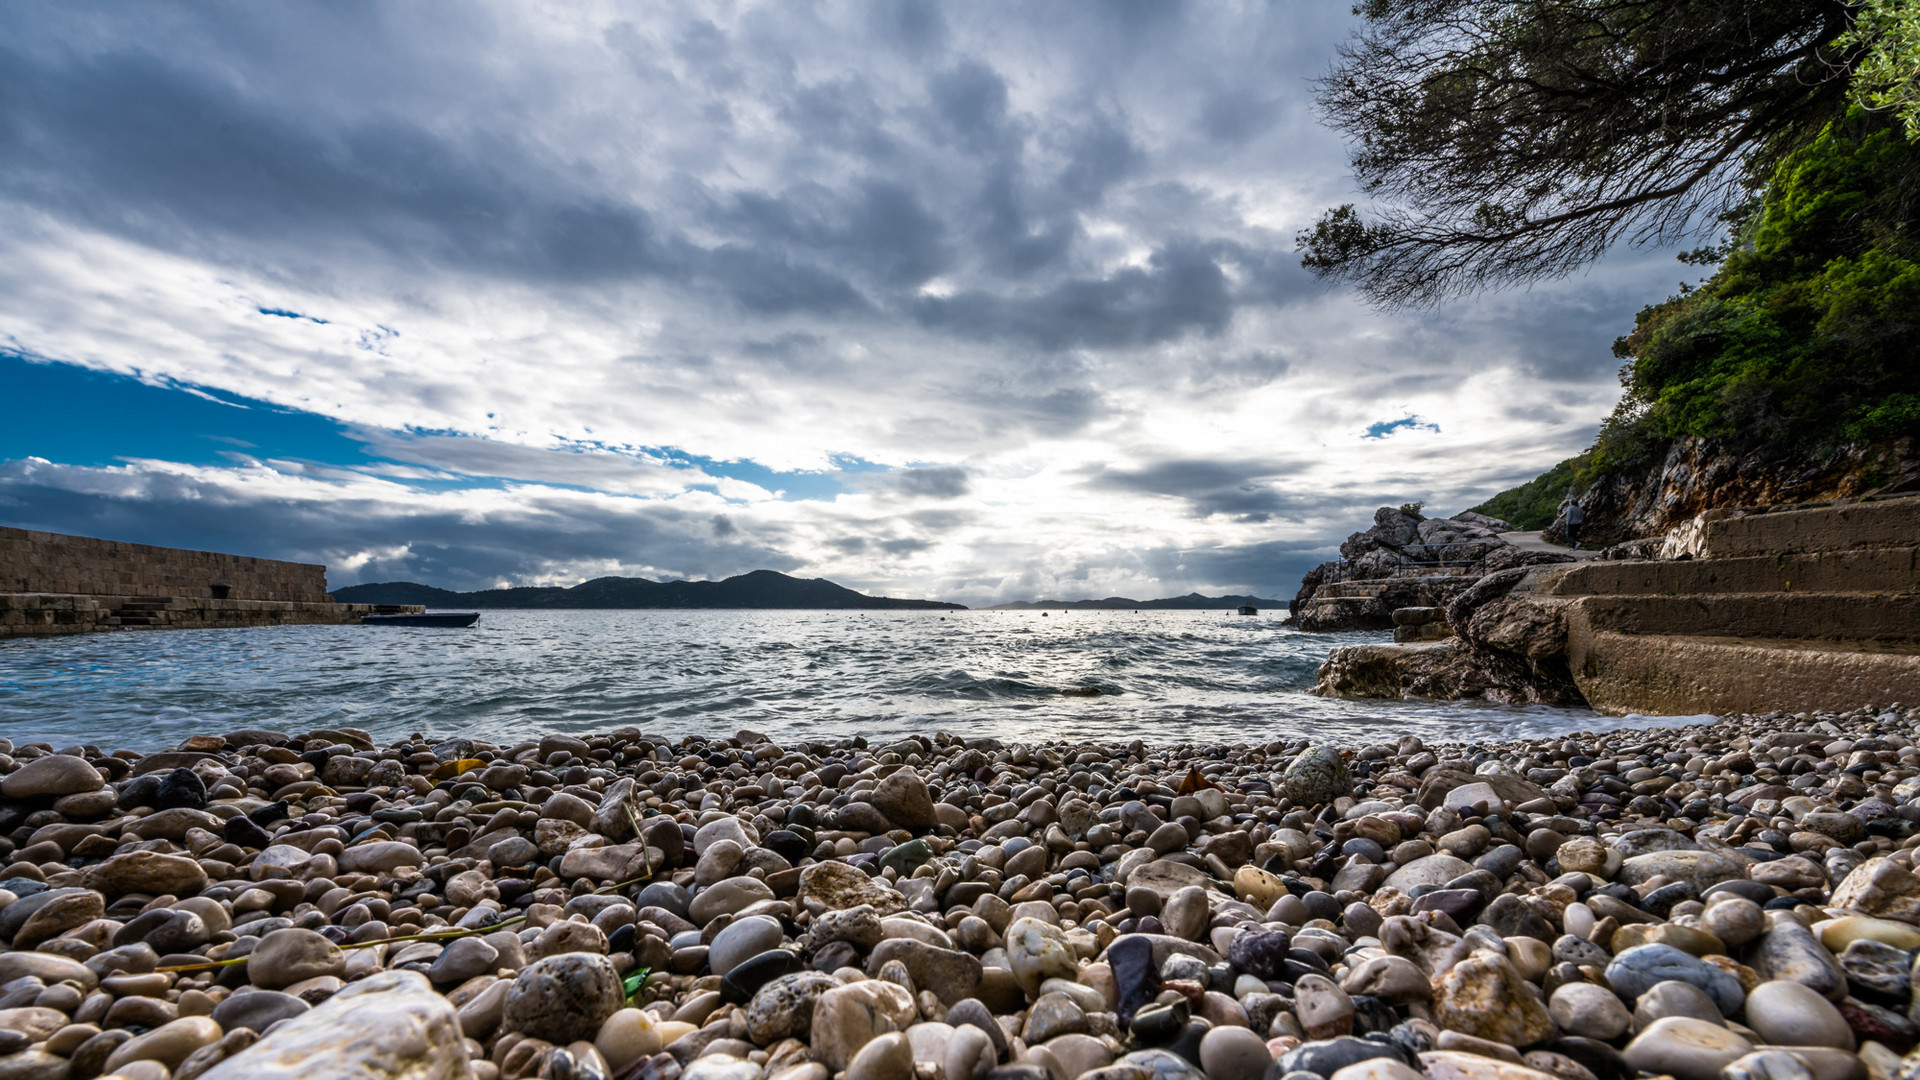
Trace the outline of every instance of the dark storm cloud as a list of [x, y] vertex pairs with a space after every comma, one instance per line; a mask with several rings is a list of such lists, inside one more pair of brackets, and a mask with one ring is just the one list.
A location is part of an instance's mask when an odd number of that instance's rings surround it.
[[[778, 189], [742, 182], [719, 192], [683, 173], [650, 188], [618, 183], [514, 116], [447, 124], [430, 105], [343, 82], [293, 87], [258, 67], [283, 54], [288, 33], [310, 42], [313, 61], [339, 55], [342, 66], [404, 63], [412, 44], [399, 17], [335, 21], [250, 7], [165, 9], [141, 30], [26, 6], [0, 22], [0, 193], [63, 218], [198, 258], [276, 261], [351, 258], [350, 248], [379, 250], [405, 268], [427, 265], [553, 287], [637, 279], [714, 292], [754, 315], [873, 318], [897, 311], [939, 334], [1052, 348], [1119, 349], [1223, 332], [1243, 305], [1284, 303], [1303, 294], [1291, 240], [1159, 237], [1145, 265], [1101, 273], [1086, 258], [1082, 220], [1156, 163], [1138, 135], [1141, 122], [1091, 80], [1071, 108], [1036, 115], [1015, 108], [1003, 58], [956, 51], [942, 8], [876, 3], [867, 14], [868, 47], [893, 52], [925, 71], [918, 87], [877, 86], [875, 72], [801, 73], [794, 60], [823, 29], [799, 12], [759, 11], [730, 32], [694, 15], [664, 30], [617, 24], [602, 32], [608, 47], [632, 59], [636, 93], [680, 102], [657, 117], [660, 139], [733, 132], [731, 101], [772, 110], [797, 149], [847, 151], [844, 167], [807, 167]], [[1137, 64], [1159, 35], [1173, 35], [1168, 63], [1203, 63], [1178, 40], [1193, 19], [1151, 6], [1036, 13], [1039, 22]], [[1270, 98], [1228, 85], [1206, 99], [1207, 128], [1245, 144], [1269, 128], [1279, 110]], [[964, 268], [967, 285], [945, 296], [916, 297], [919, 285]], [[1223, 257], [1250, 274], [1245, 288], [1229, 288]], [[467, 28], [468, 47], [485, 47], [487, 31]], [[641, 131], [608, 130], [607, 139], [646, 137]], [[1178, 234], [1182, 216], [1152, 226]]]
[[1282, 485], [1287, 473], [1298, 471], [1299, 464], [1285, 461], [1244, 461], [1195, 459], [1158, 461], [1132, 469], [1102, 468], [1092, 472], [1084, 483], [1095, 490], [1164, 496], [1186, 502], [1190, 515], [1201, 518], [1219, 515], [1243, 522], [1260, 523], [1279, 518], [1299, 518], [1352, 501], [1349, 494], [1333, 494], [1318, 486], [1296, 491]]
[[967, 470], [959, 467], [922, 467], [896, 471], [888, 476], [892, 487], [904, 495], [932, 498], [956, 498], [968, 493], [970, 489], [970, 478]]
[[1073, 279], [1031, 297], [1011, 297], [975, 292], [922, 299], [916, 312], [924, 325], [983, 340], [1004, 340], [1051, 350], [1070, 348], [1110, 348], [1157, 344], [1193, 332], [1214, 336], [1224, 330], [1233, 312], [1226, 274], [1205, 246], [1181, 243], [1154, 251], [1146, 267], [1127, 267], [1107, 277]]

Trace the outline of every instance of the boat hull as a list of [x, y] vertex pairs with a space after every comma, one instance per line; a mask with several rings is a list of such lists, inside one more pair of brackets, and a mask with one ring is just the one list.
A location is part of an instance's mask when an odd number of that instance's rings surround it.
[[436, 627], [453, 628], [473, 626], [479, 618], [479, 612], [454, 612], [450, 613], [371, 615], [362, 617], [361, 625], [400, 626], [405, 627]]

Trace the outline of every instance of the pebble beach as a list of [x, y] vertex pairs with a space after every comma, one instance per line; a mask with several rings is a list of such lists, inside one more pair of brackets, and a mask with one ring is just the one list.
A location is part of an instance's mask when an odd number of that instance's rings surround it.
[[196, 735], [163, 752], [0, 742], [0, 1080], [331, 1078], [630, 1080], [1421, 1080], [1905, 1080], [1918, 1033], [1912, 974], [1919, 945], [1920, 708], [1895, 705], [1843, 714], [1740, 716], [1705, 724], [1454, 745], [1405, 736], [1349, 745], [1286, 739], [1225, 744], [1027, 743], [936, 734], [890, 742], [653, 736], [638, 728], [502, 742], [415, 737], [381, 745], [360, 729]]

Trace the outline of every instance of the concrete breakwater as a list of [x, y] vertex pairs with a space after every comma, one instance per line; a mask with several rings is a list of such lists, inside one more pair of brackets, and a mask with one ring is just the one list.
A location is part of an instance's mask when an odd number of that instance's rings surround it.
[[1711, 510], [1664, 536], [1619, 546], [1591, 563], [1510, 568], [1459, 586], [1438, 606], [1391, 612], [1398, 625], [1438, 628], [1437, 642], [1337, 647], [1320, 673], [1319, 693], [1354, 698], [1486, 698], [1499, 701], [1586, 704], [1605, 712], [1661, 715], [1845, 708], [1868, 701], [1920, 701], [1920, 496], [1811, 505]]
[[859, 739], [775, 743], [754, 733], [668, 742], [635, 729], [501, 744], [416, 737], [381, 746], [356, 729], [200, 735], [162, 754], [0, 743], [0, 1076], [132, 1080], [261, 1078], [767, 1080], [1614, 1080], [1657, 1074], [1684, 1080], [1890, 1080], [1919, 1068], [1913, 965], [1920, 943], [1919, 708], [1730, 718], [1714, 725], [1466, 746], [1401, 738], [1345, 748], [1285, 741], [1166, 746], [1086, 742], [1016, 745], [937, 734], [874, 747]]
[[0, 637], [57, 635], [117, 629], [238, 627], [267, 625], [350, 623], [375, 612], [423, 609], [334, 604], [326, 592], [325, 566], [0, 527]]

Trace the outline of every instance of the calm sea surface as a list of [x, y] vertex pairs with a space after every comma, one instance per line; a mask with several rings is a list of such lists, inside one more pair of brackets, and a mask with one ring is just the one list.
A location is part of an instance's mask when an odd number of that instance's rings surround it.
[[[254, 727], [300, 730], [326, 726], [361, 726], [384, 740], [416, 732], [514, 741], [542, 731], [583, 732], [632, 725], [651, 733], [729, 735], [744, 726], [777, 738], [891, 737], [940, 730], [1015, 739], [1143, 739], [1151, 743], [1312, 736], [1355, 742], [1418, 734], [1429, 740], [1519, 736], [1647, 723], [1601, 717], [1586, 710], [1326, 700], [1307, 693], [1331, 645], [1386, 638], [1387, 634], [1310, 634], [1282, 627], [1279, 614], [1243, 617], [1223, 612], [1010, 612], [488, 611], [471, 630], [323, 627], [131, 632], [0, 642], [0, 732], [15, 740], [141, 748], [171, 745], [190, 734]], [[1099, 697], [1064, 696], [1062, 690], [1089, 687], [1103, 691]]]

